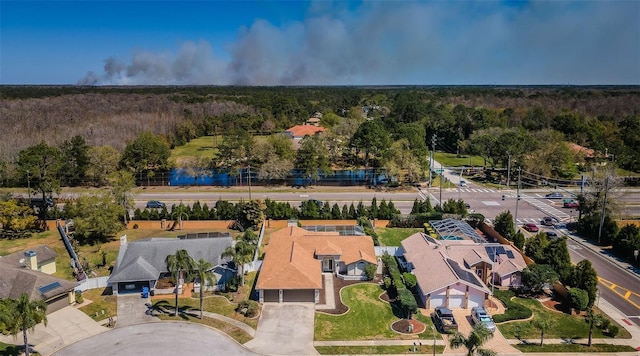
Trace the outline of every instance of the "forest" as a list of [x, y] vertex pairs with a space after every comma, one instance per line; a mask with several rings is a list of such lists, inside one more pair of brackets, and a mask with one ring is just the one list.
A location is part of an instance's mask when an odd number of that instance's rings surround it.
[[[429, 150], [483, 157], [485, 167], [507, 167], [508, 160], [530, 174], [549, 178], [572, 179], [589, 170], [596, 161], [610, 161], [631, 174], [640, 170], [640, 88], [633, 86], [574, 87], [570, 86], [509, 87], [469, 86], [435, 87], [134, 87], [23, 86], [1, 86], [0, 91], [0, 186], [24, 186], [34, 176], [33, 155], [48, 156], [47, 171], [64, 185], [102, 185], [110, 172], [123, 168], [145, 176], [174, 167], [183, 168], [197, 176], [204, 169], [216, 169], [234, 172], [249, 165], [255, 168], [259, 178], [270, 181], [280, 179], [294, 168], [310, 176], [335, 169], [375, 168], [383, 170], [400, 182], [415, 182], [424, 178]], [[188, 158], [181, 161], [169, 161], [168, 150], [207, 134], [221, 138], [214, 157], [207, 159]], [[294, 125], [301, 124], [314, 115], [320, 116], [320, 125], [328, 129], [325, 135], [305, 138], [297, 149], [277, 134]], [[569, 144], [575, 144], [594, 151], [592, 158]], [[144, 157], [143, 151], [152, 151], [155, 157]]]

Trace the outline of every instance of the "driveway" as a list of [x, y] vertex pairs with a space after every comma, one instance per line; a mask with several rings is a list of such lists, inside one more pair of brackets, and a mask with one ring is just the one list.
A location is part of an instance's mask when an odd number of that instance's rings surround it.
[[117, 318], [116, 327], [123, 327], [138, 324], [159, 321], [159, 319], [149, 314], [149, 306], [152, 301], [148, 298], [141, 298], [140, 294], [126, 294], [117, 296]]
[[[521, 354], [521, 352], [510, 345], [497, 328], [493, 337], [487, 343], [483, 345], [483, 348], [489, 349], [497, 352], [498, 355], [506, 355]], [[470, 309], [452, 309], [455, 319], [458, 324], [458, 331], [462, 333], [463, 335], [468, 336], [472, 329], [472, 320], [470, 314]], [[449, 348], [448, 341], [444, 353], [451, 354], [459, 354], [467, 350], [463, 348], [453, 349]]]
[[78, 342], [57, 352], [55, 356], [65, 356], [88, 355], [94, 356], [137, 355], [172, 356], [179, 355], [258, 355], [246, 349], [224, 334], [214, 329], [203, 326], [199, 324], [186, 322], [162, 322], [133, 325], [116, 328], [95, 337]]
[[[42, 324], [37, 325], [33, 333], [29, 332], [28, 337], [29, 343], [33, 345], [34, 349], [44, 356], [50, 355], [64, 347], [79, 341], [105, 332], [109, 330], [105, 327], [101, 326], [83, 312], [73, 307], [69, 306], [47, 315], [48, 322], [46, 327]], [[22, 342], [22, 336], [21, 332], [16, 340], [11, 336], [4, 336], [0, 334], [0, 341], [12, 344], [18, 344]]]
[[314, 303], [266, 303], [264, 304], [254, 339], [244, 344], [245, 347], [262, 354], [273, 355], [319, 355], [313, 345], [314, 335], [314, 329], [315, 307]]

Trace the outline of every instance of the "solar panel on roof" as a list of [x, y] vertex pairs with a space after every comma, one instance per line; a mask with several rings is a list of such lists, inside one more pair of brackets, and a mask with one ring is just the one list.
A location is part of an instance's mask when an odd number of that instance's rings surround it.
[[506, 252], [503, 246], [498, 246], [496, 249], [497, 254], [506, 254]]
[[513, 253], [513, 251], [509, 250], [506, 251], [507, 256], [509, 259], [513, 259], [515, 257]]
[[461, 268], [458, 263], [452, 260], [449, 260], [449, 264], [451, 265], [458, 277], [468, 282], [478, 286], [481, 287], [483, 286], [477, 279], [475, 274]]
[[44, 286], [38, 288], [38, 291], [42, 294], [46, 294], [46, 293], [62, 286], [61, 285], [58, 281], [54, 281], [56, 282], [53, 282]]

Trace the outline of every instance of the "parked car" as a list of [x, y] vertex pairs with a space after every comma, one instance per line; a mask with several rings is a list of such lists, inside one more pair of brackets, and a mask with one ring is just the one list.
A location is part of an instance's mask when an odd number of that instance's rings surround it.
[[458, 325], [455, 319], [451, 310], [447, 308], [443, 307], [436, 307], [432, 315], [433, 320], [435, 325], [443, 332], [458, 331]]
[[494, 322], [491, 317], [483, 307], [473, 307], [471, 311], [471, 317], [474, 324], [482, 323], [485, 327], [492, 332], [495, 332], [496, 326]]
[[161, 208], [165, 207], [165, 204], [162, 202], [155, 200], [151, 200], [153, 201], [148, 201], [146, 204], [146, 208], [154, 209], [155, 208]]
[[579, 203], [575, 201], [572, 201], [568, 202], [564, 202], [563, 207], [566, 208], [577, 208], [579, 207]]
[[532, 223], [525, 223], [524, 225], [523, 223], [523, 228], [528, 231], [531, 232], [538, 232], [539, 230], [539, 229], [536, 224]]
[[545, 198], [550, 199], [561, 199], [565, 196], [562, 193], [558, 192], [553, 192], [548, 194], [547, 195], [546, 193]]

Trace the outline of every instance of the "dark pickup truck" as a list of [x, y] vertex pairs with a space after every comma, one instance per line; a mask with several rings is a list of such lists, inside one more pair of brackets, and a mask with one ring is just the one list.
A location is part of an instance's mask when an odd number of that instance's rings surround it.
[[439, 329], [443, 332], [458, 331], [458, 325], [455, 319], [451, 310], [447, 308], [443, 307], [436, 307], [432, 315], [434, 322]]

